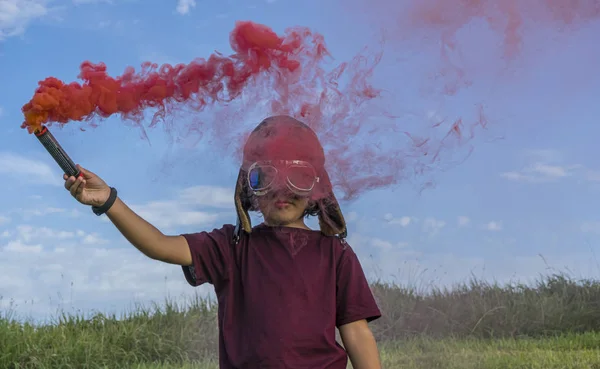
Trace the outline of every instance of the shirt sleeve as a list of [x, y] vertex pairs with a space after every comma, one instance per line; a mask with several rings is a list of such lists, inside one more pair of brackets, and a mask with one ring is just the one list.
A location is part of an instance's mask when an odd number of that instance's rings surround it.
[[336, 321], [336, 325], [338, 328], [343, 325], [364, 319], [370, 322], [381, 317], [381, 313], [362, 268], [357, 256], [350, 246], [346, 245], [340, 260], [337, 271], [337, 291], [336, 302], [337, 306]]
[[188, 243], [192, 258], [192, 265], [188, 266], [182, 266], [184, 275], [188, 283], [193, 286], [199, 286], [205, 283], [209, 283], [217, 287], [228, 279], [231, 256], [231, 246], [234, 228], [232, 225], [224, 225], [223, 227], [206, 232], [182, 234]]

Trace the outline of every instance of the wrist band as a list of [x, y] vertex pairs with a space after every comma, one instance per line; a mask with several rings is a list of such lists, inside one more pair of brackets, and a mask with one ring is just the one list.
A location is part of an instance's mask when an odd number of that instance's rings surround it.
[[105, 213], [111, 208], [115, 201], [117, 197], [117, 191], [114, 187], [110, 187], [110, 193], [109, 197], [106, 202], [102, 205], [98, 207], [94, 206], [92, 206], [92, 210], [95, 214], [99, 216]]

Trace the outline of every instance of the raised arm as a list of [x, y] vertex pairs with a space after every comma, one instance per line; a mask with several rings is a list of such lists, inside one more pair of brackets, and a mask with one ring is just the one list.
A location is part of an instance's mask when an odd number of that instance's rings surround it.
[[133, 211], [117, 196], [111, 196], [111, 189], [100, 177], [88, 170], [78, 166], [83, 175], [77, 178], [64, 175], [65, 187], [77, 201], [85, 205], [101, 208], [106, 204], [113, 204], [106, 210], [106, 215], [128, 241], [145, 255], [153, 259], [177, 265], [187, 266], [192, 264], [192, 256], [186, 239], [182, 236], [167, 236]]
[[187, 240], [181, 235], [170, 236], [163, 233], [128, 207], [121, 199], [117, 198], [112, 207], [108, 210], [106, 214], [111, 221], [128, 241], [145, 255], [153, 259], [177, 265], [188, 266], [192, 264], [192, 257]]

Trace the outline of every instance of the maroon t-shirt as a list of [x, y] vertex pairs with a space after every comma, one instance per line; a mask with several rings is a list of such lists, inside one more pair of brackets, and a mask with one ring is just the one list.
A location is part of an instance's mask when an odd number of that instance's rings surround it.
[[243, 233], [238, 244], [232, 244], [234, 225], [226, 225], [213, 231], [182, 235], [188, 240], [194, 265], [183, 268], [186, 279], [193, 287], [207, 283], [213, 284], [218, 300], [219, 344], [220, 369], [284, 369], [299, 368], [322, 369], [347, 369], [347, 353], [336, 341], [334, 328], [354, 321], [365, 319], [370, 322], [381, 315], [357, 257], [350, 246], [336, 237], [325, 236], [319, 231], [285, 227], [270, 227], [262, 224], [255, 227], [250, 235]]

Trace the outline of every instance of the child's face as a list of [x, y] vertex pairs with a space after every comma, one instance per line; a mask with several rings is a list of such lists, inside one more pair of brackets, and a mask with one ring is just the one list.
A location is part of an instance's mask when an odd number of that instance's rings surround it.
[[258, 197], [258, 203], [260, 210], [263, 215], [266, 224], [273, 226], [292, 226], [301, 223], [303, 224], [303, 215], [305, 210], [309, 204], [308, 198], [296, 196], [288, 191], [274, 191], [263, 196]]

